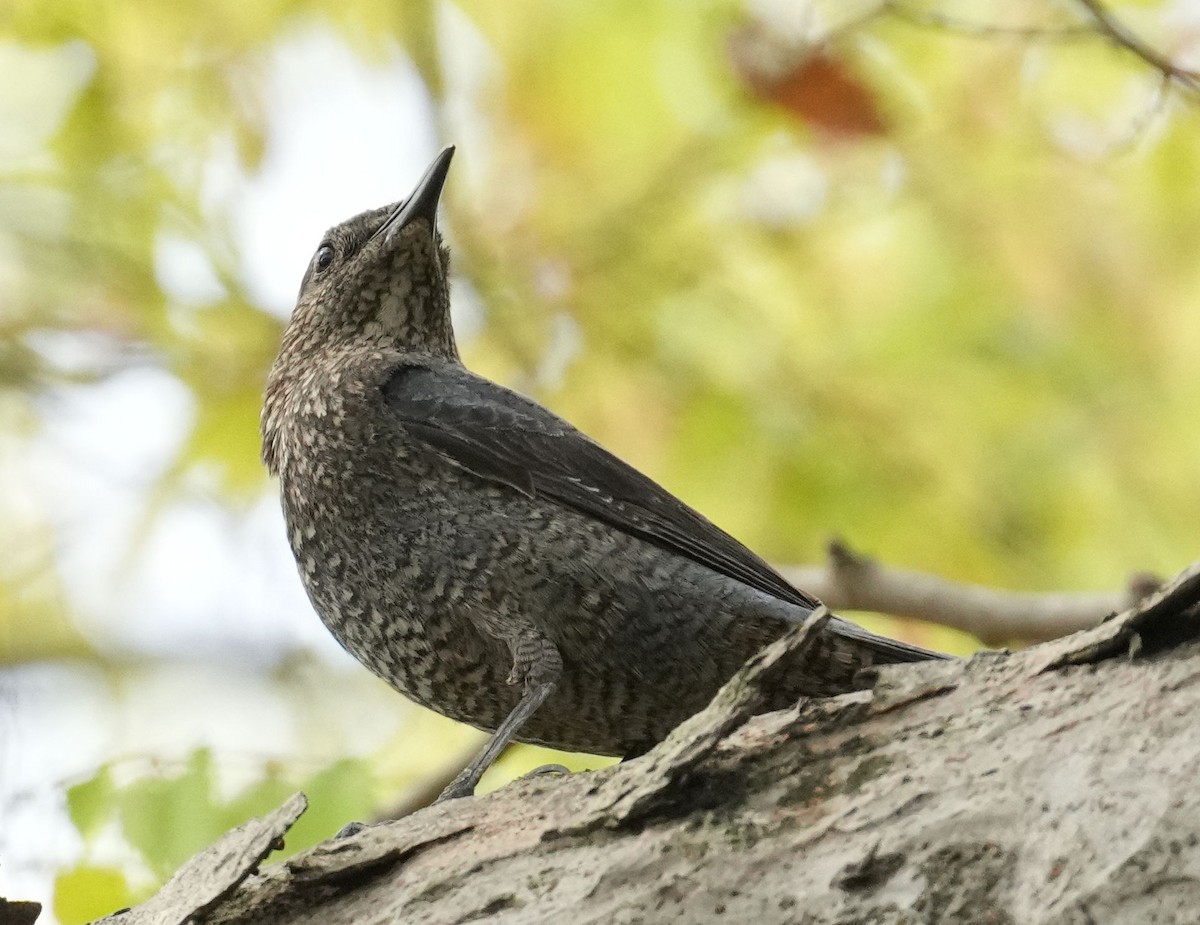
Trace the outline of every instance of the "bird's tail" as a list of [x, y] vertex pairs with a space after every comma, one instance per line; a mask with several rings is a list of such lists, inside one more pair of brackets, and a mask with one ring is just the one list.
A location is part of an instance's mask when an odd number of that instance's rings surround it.
[[854, 644], [873, 657], [873, 664], [889, 664], [946, 659], [950, 657], [944, 654], [875, 634], [853, 623], [835, 616], [830, 619], [826, 626], [827, 631]]
[[874, 683], [869, 670], [881, 665], [949, 658], [943, 654], [874, 634], [848, 621], [831, 616], [820, 633], [806, 646], [796, 651], [785, 677], [770, 698], [772, 710], [790, 705], [798, 697], [821, 697], [832, 696], [870, 687]]

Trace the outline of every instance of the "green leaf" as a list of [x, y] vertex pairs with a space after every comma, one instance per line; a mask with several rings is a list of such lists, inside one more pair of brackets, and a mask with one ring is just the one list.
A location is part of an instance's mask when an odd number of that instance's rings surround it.
[[309, 808], [286, 837], [288, 853], [299, 851], [333, 835], [347, 822], [367, 820], [376, 808], [375, 782], [368, 763], [360, 759], [346, 759], [337, 762], [304, 781], [301, 787], [308, 799]]
[[136, 900], [122, 872], [118, 868], [81, 865], [61, 873], [56, 877], [53, 904], [54, 915], [61, 925], [89, 922], [132, 904]]
[[275, 809], [296, 791], [299, 787], [285, 776], [277, 763], [269, 762], [266, 767], [264, 777], [250, 785], [223, 807], [220, 811], [222, 825], [227, 828], [235, 827], [254, 817], [263, 815]]
[[212, 758], [207, 749], [200, 749], [191, 756], [183, 773], [173, 778], [154, 777], [136, 781], [120, 791], [118, 801], [121, 823], [125, 836], [160, 880], [165, 880], [186, 860], [220, 836], [225, 829], [212, 799], [213, 779]]
[[101, 827], [113, 817], [116, 810], [116, 793], [107, 764], [88, 780], [67, 789], [67, 808], [71, 820], [85, 841], [94, 837]]

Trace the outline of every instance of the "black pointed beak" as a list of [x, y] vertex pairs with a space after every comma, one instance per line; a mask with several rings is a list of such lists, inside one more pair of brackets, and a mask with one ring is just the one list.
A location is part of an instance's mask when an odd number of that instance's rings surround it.
[[401, 202], [380, 228], [378, 232], [388, 239], [417, 218], [427, 219], [432, 232], [436, 227], [436, 215], [441, 193], [448, 174], [450, 164], [455, 150], [454, 146], [448, 146], [436, 156], [409, 197]]

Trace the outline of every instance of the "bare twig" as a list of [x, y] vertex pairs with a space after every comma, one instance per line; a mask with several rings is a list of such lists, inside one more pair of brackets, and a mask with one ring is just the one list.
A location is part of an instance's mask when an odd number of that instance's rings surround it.
[[828, 566], [791, 567], [782, 571], [790, 581], [819, 598], [834, 610], [861, 610], [924, 620], [969, 632], [987, 643], [996, 644], [1014, 640], [1045, 641], [1093, 626], [1111, 614], [1123, 611], [1157, 587], [1158, 580], [1140, 575], [1125, 590], [1105, 593], [1020, 593], [955, 582], [920, 572], [888, 568], [834, 540], [830, 545]]
[[1200, 73], [1179, 66], [1131, 32], [1118, 20], [1097, 0], [1077, 0], [1088, 13], [1101, 33], [1106, 36], [1116, 45], [1127, 50], [1157, 70], [1167, 79], [1180, 85], [1193, 92], [1200, 92]]
[[1162, 75], [1165, 82], [1179, 85], [1192, 92], [1200, 92], [1200, 73], [1177, 64], [1131, 31], [1098, 0], [1077, 0], [1091, 22], [1063, 26], [1013, 25], [963, 20], [935, 10], [922, 9], [901, 0], [885, 0], [877, 10], [914, 26], [939, 29], [961, 35], [985, 38], [1011, 38], [1021, 40], [1062, 41], [1075, 40], [1098, 35], [1108, 38], [1112, 43], [1136, 56]]
[[938, 29], [961, 35], [990, 39], [997, 38], [1010, 38], [1022, 40], [1067, 41], [1093, 37], [1096, 33], [1095, 28], [1089, 25], [1079, 24], [1055, 26], [1027, 25], [1011, 25], [962, 19], [934, 10], [920, 9], [908, 3], [887, 0], [879, 10], [915, 26]]

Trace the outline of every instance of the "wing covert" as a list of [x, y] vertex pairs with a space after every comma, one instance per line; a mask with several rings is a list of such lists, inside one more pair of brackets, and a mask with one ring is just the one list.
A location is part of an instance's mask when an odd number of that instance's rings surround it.
[[386, 405], [410, 435], [447, 460], [485, 480], [504, 485], [527, 496], [546, 498], [608, 523], [615, 528], [698, 563], [770, 595], [810, 609], [818, 605], [814, 599], [789, 584], [761, 558], [654, 482], [567, 423], [531, 400], [456, 366], [410, 363], [398, 366], [383, 388]]

